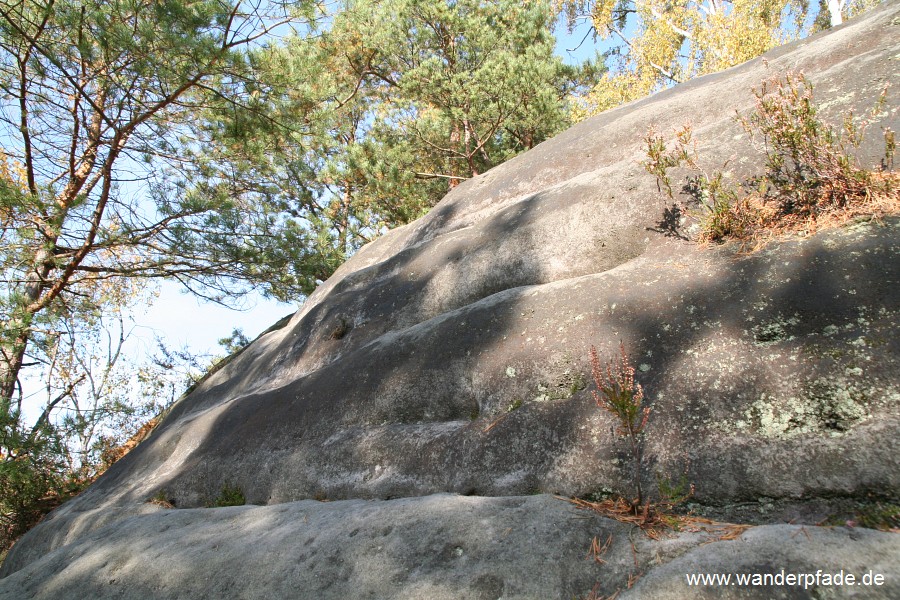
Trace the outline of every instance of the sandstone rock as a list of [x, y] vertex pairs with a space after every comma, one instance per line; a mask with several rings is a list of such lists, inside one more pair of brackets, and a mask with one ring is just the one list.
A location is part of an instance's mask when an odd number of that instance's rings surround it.
[[[586, 557], [585, 538], [614, 531], [624, 558], [628, 544], [627, 529], [621, 524], [596, 518], [578, 519], [566, 503], [544, 496], [508, 498], [486, 498], [440, 495], [381, 502], [355, 500], [330, 503], [304, 501], [264, 507], [170, 510], [119, 522], [63, 547], [33, 565], [5, 579], [0, 598], [158, 598], [434, 598], [459, 599], [531, 598], [566, 599], [593, 585], [594, 569]], [[59, 574], [48, 581], [40, 575], [47, 568]]]
[[[900, 536], [869, 530], [772, 525], [750, 529], [735, 539], [719, 540], [731, 530], [708, 526], [708, 531], [684, 532], [653, 539], [620, 522], [607, 519], [546, 495], [523, 497], [466, 497], [445, 494], [385, 501], [346, 500], [327, 503], [308, 500], [263, 507], [160, 510], [105, 526], [61, 547], [5, 578], [0, 586], [0, 600], [79, 598], [131, 600], [201, 598], [342, 598], [416, 600], [506, 600], [582, 598], [590, 589], [604, 597], [639, 582], [620, 598], [692, 599], [697, 598], [820, 598], [797, 586], [761, 588], [686, 585], [686, 575], [701, 573], [838, 573], [887, 575], [883, 585], [859, 588], [831, 586], [829, 597], [896, 598], [899, 586], [895, 575]], [[596, 558], [588, 551], [593, 539], [604, 549]]]
[[[610, 416], [598, 410], [589, 394], [587, 354], [591, 345], [610, 358], [624, 342], [654, 410], [645, 439], [645, 487], [684, 475], [696, 485], [695, 509], [727, 519], [754, 513], [754, 522], [819, 522], [841, 506], [874, 499], [897, 502], [900, 474], [893, 446], [900, 423], [900, 218], [869, 222], [775, 243], [749, 256], [732, 247], [702, 248], [674, 234], [664, 221], [667, 203], [640, 164], [647, 129], [668, 132], [690, 121], [708, 165], [731, 164], [736, 177], [760, 171], [761, 157], [732, 116], [752, 109], [751, 87], [780, 72], [801, 71], [813, 82], [825, 116], [838, 123], [846, 112], [864, 113], [900, 71], [900, 6], [895, 2], [841, 28], [771, 52], [765, 57], [605, 113], [454, 189], [429, 215], [365, 247], [311, 296], [294, 316], [260, 338], [176, 404], [153, 434], [80, 496], [57, 510], [18, 543], [2, 567], [0, 597], [192, 597], [563, 598], [585, 595], [598, 580], [605, 595], [626, 587], [629, 573], [647, 572], [630, 597], [700, 597], [676, 586], [690, 570], [875, 568], [897, 575], [897, 537], [872, 531], [771, 525], [747, 532], [741, 540], [699, 545], [713, 534], [683, 533], [657, 542], [614, 522], [575, 510], [553, 497], [631, 493], [630, 462]], [[205, 509], [225, 486], [238, 486], [253, 507]], [[895, 90], [869, 131], [900, 127]], [[605, 566], [584, 558], [593, 536], [614, 537]], [[715, 597], [768, 598], [773, 590], [736, 589]], [[860, 149], [860, 161], [874, 165], [884, 149], [875, 142]], [[146, 501], [161, 492], [179, 508], [163, 512]], [[812, 597], [813, 591], [790, 589], [789, 597]]]
[[[770, 525], [751, 529], [735, 540], [714, 542], [694, 548], [664, 565], [651, 570], [631, 589], [618, 596], [623, 600], [650, 598], [657, 600], [683, 600], [757, 598], [841, 598], [890, 599], [900, 597], [900, 583], [896, 576], [897, 559], [900, 542], [897, 535], [867, 530], [857, 530]], [[701, 573], [731, 575], [731, 585], [690, 586], [686, 576]], [[772, 575], [769, 585], [737, 586], [737, 574], [765, 577]], [[797, 583], [785, 584], [787, 574], [793, 574]], [[830, 585], [823, 585], [825, 575], [830, 576]], [[847, 576], [853, 575], [853, 583]]]

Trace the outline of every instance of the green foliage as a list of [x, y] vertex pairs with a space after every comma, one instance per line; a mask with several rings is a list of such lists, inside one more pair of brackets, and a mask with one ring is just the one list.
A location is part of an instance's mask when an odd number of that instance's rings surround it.
[[229, 356], [244, 349], [250, 343], [250, 339], [246, 335], [241, 328], [233, 328], [232, 332], [229, 336], [219, 339], [218, 343], [223, 349], [228, 356]]
[[553, 14], [546, 2], [523, 3], [506, 0], [489, 3], [467, 0], [452, 3], [398, 0], [384, 3], [354, 3], [334, 29], [337, 36], [352, 35], [361, 42], [369, 70], [374, 71], [379, 90], [393, 96], [385, 121], [396, 122], [413, 148], [431, 154], [435, 173], [470, 177], [547, 138], [566, 124], [559, 90], [567, 73], [559, 58], [553, 56], [554, 39], [549, 32]]
[[658, 506], [671, 508], [683, 503], [689, 499], [694, 493], [694, 485], [690, 483], [686, 473], [682, 473], [678, 480], [676, 481], [657, 473], [657, 485], [659, 494], [659, 498]]
[[553, 53], [554, 41], [550, 32], [553, 14], [546, 2], [460, 2], [392, 0], [383, 2], [342, 2], [328, 20], [328, 27], [313, 37], [294, 36], [255, 52], [249, 60], [257, 79], [270, 83], [266, 88], [250, 90], [254, 112], [213, 103], [196, 125], [196, 136], [203, 141], [196, 156], [199, 167], [183, 184], [201, 196], [222, 193], [248, 207], [269, 203], [275, 211], [269, 216], [296, 236], [287, 247], [305, 251], [293, 259], [294, 278], [308, 293], [356, 249], [389, 228], [410, 222], [425, 213], [452, 187], [558, 132], [568, 121], [563, 98], [582, 82], [589, 69], [567, 68]]
[[900, 530], [900, 505], [889, 502], [877, 502], [868, 506], [859, 512], [856, 521], [859, 526], [886, 531], [896, 531]]
[[824, 521], [824, 525], [835, 526], [862, 527], [895, 533], [900, 532], [900, 506], [895, 502], [866, 499], [858, 504], [855, 508], [848, 510], [843, 510], [831, 515]]
[[[116, 0], [88, 3], [65, 0], [0, 1], [0, 103], [4, 116], [0, 124], [0, 273], [0, 479], [4, 543], [71, 490], [92, 477], [139, 421], [166, 403], [158, 398], [135, 400], [127, 391], [137, 387], [168, 393], [166, 370], [158, 365], [125, 365], [121, 345], [127, 334], [122, 312], [151, 294], [148, 282], [167, 276], [204, 296], [216, 298], [241, 294], [260, 282], [270, 294], [302, 293], [294, 262], [307, 248], [303, 232], [294, 232], [269, 203], [244, 204], [214, 185], [215, 193], [199, 194], [164, 175], [179, 171], [192, 159], [198, 140], [191, 135], [196, 116], [213, 102], [245, 107], [254, 102], [246, 88], [255, 84], [249, 48], [272, 28], [295, 20], [282, 3], [221, 2], [217, 0]], [[312, 2], [300, 1], [295, 8], [308, 14]], [[26, 423], [24, 415], [37, 410], [38, 417]], [[44, 392], [34, 392], [36, 378]]]
[[[685, 166], [694, 171], [685, 187], [701, 207], [699, 242], [759, 239], [772, 232], [815, 228], [818, 224], [839, 223], [859, 215], [874, 215], [900, 212], [897, 174], [889, 172], [895, 150], [893, 131], [884, 129], [885, 150], [881, 171], [861, 168], [852, 153], [861, 143], [865, 127], [857, 125], [852, 114], [845, 115], [842, 130], [836, 131], [821, 121], [812, 96], [812, 86], [802, 75], [789, 74], [765, 81], [761, 88], [752, 90], [757, 104], [750, 116], [737, 118], [750, 136], [762, 140], [766, 166], [765, 174], [746, 183], [754, 192], [748, 195], [739, 195], [736, 187], [728, 183], [723, 172], [726, 165], [709, 175], [700, 168], [696, 152], [690, 149], [691, 135], [689, 126], [676, 131], [674, 148], [668, 149], [663, 137], [650, 130], [646, 139], [645, 169], [656, 177], [660, 190], [664, 185], [669, 198], [674, 200], [669, 169]], [[884, 104], [885, 90], [877, 105]]]
[[62, 463], [61, 441], [51, 428], [45, 425], [37, 430], [28, 431], [21, 426], [19, 416], [0, 406], [0, 481], [0, 551], [8, 549], [17, 538], [40, 520], [47, 511], [55, 507], [79, 488], [78, 482], [69, 480]]
[[[184, 167], [196, 141], [190, 136], [193, 121], [211, 99], [242, 106], [245, 88], [232, 83], [253, 80], [247, 47], [280, 21], [278, 4], [242, 11], [240, 1], [117, 0], [87, 5], [79, 1], [0, 2], [0, 84], [6, 92], [1, 104], [7, 117], [0, 125], [3, 147], [0, 175], [0, 265], [3, 275], [0, 303], [2, 362], [0, 366], [0, 397], [11, 400], [23, 363], [52, 364], [59, 332], [91, 328], [106, 311], [129, 304], [144, 292], [142, 282], [167, 276], [204, 295], [240, 294], [252, 282], [265, 282], [273, 272], [286, 274], [271, 285], [299, 290], [289, 264], [299, 252], [276, 235], [284, 229], [268, 205], [242, 205], [224, 194], [192, 194], [169, 184], [161, 175]], [[129, 181], [141, 182], [150, 197], [127, 187]]]
[[212, 504], [213, 507], [242, 506], [246, 504], [246, 499], [243, 492], [240, 487], [227, 485], [223, 486], [221, 491]]
[[649, 406], [644, 406], [643, 388], [634, 380], [634, 369], [629, 360], [622, 342], [619, 357], [603, 365], [595, 347], [590, 348], [590, 360], [593, 379], [597, 390], [592, 392], [592, 396], [599, 407], [611, 413], [618, 421], [618, 433], [629, 440], [634, 469], [633, 478], [636, 494], [632, 507], [635, 512], [639, 511], [645, 502], [642, 487], [642, 457], [640, 437], [646, 426], [651, 410]]

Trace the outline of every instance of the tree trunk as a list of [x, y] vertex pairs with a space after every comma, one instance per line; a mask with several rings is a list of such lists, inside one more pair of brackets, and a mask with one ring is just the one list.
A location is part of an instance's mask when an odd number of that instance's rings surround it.
[[12, 309], [10, 321], [4, 326], [11, 339], [3, 341], [0, 345], [0, 400], [8, 407], [15, 392], [19, 374], [23, 365], [24, 358], [31, 335], [31, 319], [35, 314], [29, 309], [41, 296], [44, 291], [47, 279], [53, 267], [52, 252], [45, 247], [36, 252], [31, 272], [29, 272], [22, 290], [22, 297], [18, 302], [19, 306]]
[[[451, 125], [450, 142], [449, 146], [452, 150], [458, 147], [462, 139], [458, 122], [454, 120]], [[460, 180], [454, 179], [449, 180], [449, 189], [452, 189], [459, 185]], [[455, 168], [451, 167], [455, 172]]]
[[2, 356], [0, 360], [0, 404], [6, 413], [12, 403], [12, 399], [16, 390], [18, 379], [18, 375], [21, 370], [29, 337], [28, 329], [24, 329], [12, 340], [0, 346], [0, 352]]
[[352, 200], [352, 195], [353, 189], [352, 184], [349, 180], [345, 180], [343, 185], [344, 189], [341, 202], [341, 214], [339, 218], [339, 245], [344, 258], [348, 255], [349, 250], [348, 245], [348, 239], [350, 224], [350, 216]]
[[833, 27], [843, 24], [842, 9], [845, 3], [845, 0], [827, 0], [827, 5], [830, 15], [830, 25]]

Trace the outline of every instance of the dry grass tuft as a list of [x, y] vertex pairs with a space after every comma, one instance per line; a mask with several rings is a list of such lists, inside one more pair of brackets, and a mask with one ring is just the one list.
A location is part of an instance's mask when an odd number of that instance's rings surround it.
[[623, 523], [627, 523], [639, 527], [650, 539], [660, 539], [666, 531], [676, 529], [681, 518], [664, 512], [653, 506], [648, 501], [641, 510], [636, 513], [632, 503], [622, 498], [611, 498], [597, 502], [593, 502], [577, 498], [565, 498], [557, 496], [557, 498], [568, 502], [581, 509], [590, 510], [603, 516]]
[[[633, 512], [631, 503], [621, 498], [612, 498], [597, 502], [593, 502], [577, 498], [565, 498], [557, 496], [558, 499], [566, 501], [580, 509], [589, 510], [608, 518], [638, 527], [651, 539], [658, 540], [665, 536], [668, 531], [707, 532], [711, 537], [703, 543], [708, 543], [738, 539], [743, 534], [753, 525], [718, 522], [692, 515], [678, 515], [665, 510], [665, 506], [647, 504], [646, 508], [639, 515]], [[611, 545], [611, 537], [601, 546], [595, 536], [588, 555], [602, 564], [602, 557]]]
[[697, 241], [708, 244], [729, 240], [739, 241], [745, 251], [754, 252], [763, 248], [771, 241], [791, 236], [808, 236], [818, 232], [840, 227], [859, 220], [881, 221], [885, 217], [900, 215], [900, 173], [871, 171], [868, 176], [872, 185], [860, 197], [848, 197], [843, 204], [821, 202], [814, 213], [802, 214], [785, 212], [771, 199], [755, 194], [738, 199], [728, 207], [726, 215], [717, 217], [732, 223], [734, 233], [726, 235], [714, 235], [708, 226], [703, 226]]

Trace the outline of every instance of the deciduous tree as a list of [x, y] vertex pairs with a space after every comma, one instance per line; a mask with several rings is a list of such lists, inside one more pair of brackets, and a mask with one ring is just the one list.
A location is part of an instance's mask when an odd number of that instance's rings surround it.
[[560, 0], [556, 4], [566, 13], [570, 26], [582, 19], [590, 20], [595, 36], [609, 44], [610, 71], [598, 82], [583, 104], [580, 116], [586, 116], [646, 95], [667, 86], [742, 63], [774, 47], [807, 34], [813, 26], [820, 28], [826, 26], [828, 14], [832, 25], [839, 24], [843, 15], [854, 14], [879, 2], [874, 0], [820, 0], [820, 6], [812, 12], [807, 0]]

